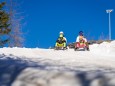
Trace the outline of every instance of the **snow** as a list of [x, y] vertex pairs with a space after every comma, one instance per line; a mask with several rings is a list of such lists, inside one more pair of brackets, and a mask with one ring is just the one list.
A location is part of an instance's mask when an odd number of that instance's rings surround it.
[[5, 47], [0, 49], [0, 86], [106, 86], [115, 86], [115, 77], [114, 79], [115, 73], [115, 41], [113, 41], [109, 43], [108, 42], [104, 42], [100, 44], [96, 44], [90, 45], [90, 51], [74, 51], [74, 49], [62, 50], [45, 49], [39, 48], [23, 48], [15, 47], [11, 48]]

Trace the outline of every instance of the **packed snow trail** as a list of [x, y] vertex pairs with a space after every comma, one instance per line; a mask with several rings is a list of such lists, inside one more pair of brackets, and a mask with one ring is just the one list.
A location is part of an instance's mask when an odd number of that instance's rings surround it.
[[[20, 85], [29, 86], [54, 86], [54, 84], [57, 83], [55, 86], [99, 86], [100, 83], [100, 79], [102, 81], [104, 85], [100, 85], [101, 86], [105, 86], [106, 83], [107, 85], [108, 86], [109, 86], [113, 84], [113, 86], [115, 85], [114, 81], [115, 79], [113, 76], [115, 76], [115, 41], [110, 42], [112, 43], [103, 42], [105, 43], [99, 44], [90, 45], [90, 51], [74, 51], [73, 49], [63, 50], [65, 51], [61, 50], [57, 51], [52, 49], [29, 48], [1, 48], [0, 51], [1, 56], [0, 57], [0, 72], [2, 77], [0, 77], [0, 80], [3, 82], [0, 82], [0, 86], [8, 86], [8, 84], [12, 85], [13, 86], [22, 86]], [[69, 83], [67, 79], [63, 77], [68, 77], [72, 79], [73, 80]], [[63, 82], [68, 82], [68, 85], [65, 83], [64, 85], [60, 80], [60, 78]], [[52, 82], [53, 77], [59, 77], [55, 79]], [[47, 80], [51, 80], [50, 81], [48, 84]], [[9, 79], [8, 81], [4, 81], [7, 79]], [[77, 82], [73, 81], [75, 80], [79, 81]], [[41, 74], [43, 73], [44, 75]], [[57, 76], [59, 75], [60, 77]], [[64, 81], [62, 80], [65, 79]], [[61, 73], [61, 77], [60, 75]]]

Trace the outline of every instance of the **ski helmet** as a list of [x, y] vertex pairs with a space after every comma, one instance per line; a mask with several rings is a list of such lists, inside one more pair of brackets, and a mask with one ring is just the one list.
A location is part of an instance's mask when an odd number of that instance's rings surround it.
[[82, 36], [83, 36], [83, 31], [79, 31], [79, 35]]
[[64, 34], [63, 31], [60, 31], [59, 35], [60, 34]]

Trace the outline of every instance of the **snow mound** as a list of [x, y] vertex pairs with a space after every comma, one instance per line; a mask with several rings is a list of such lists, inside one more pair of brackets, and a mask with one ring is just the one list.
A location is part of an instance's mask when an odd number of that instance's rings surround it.
[[78, 73], [74, 72], [63, 71], [49, 70], [40, 70], [32, 68], [28, 68], [26, 69], [20, 74], [12, 85], [13, 86], [114, 86], [115, 84], [115, 79], [112, 74], [106, 75], [97, 75], [93, 73], [86, 74], [85, 72]]
[[0, 49], [0, 86], [115, 86], [115, 77], [114, 79], [115, 73], [115, 41], [113, 41], [109, 43], [108, 42], [104, 42], [100, 44], [96, 44], [90, 45], [90, 51], [74, 51], [74, 49], [62, 50], [47, 49], [35, 48], [20, 48], [16, 47], [12, 48], [7, 48], [5, 47]]
[[96, 54], [107, 56], [115, 56], [115, 41], [111, 41], [113, 42], [108, 43], [110, 42], [104, 42], [100, 44], [96, 44], [90, 45], [91, 52], [95, 53]]

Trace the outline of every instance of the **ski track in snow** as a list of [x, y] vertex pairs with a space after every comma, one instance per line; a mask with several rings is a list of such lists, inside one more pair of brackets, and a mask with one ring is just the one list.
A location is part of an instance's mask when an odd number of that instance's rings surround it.
[[[29, 81], [26, 81], [22, 82], [23, 80], [20, 82], [20, 79], [24, 79], [24, 77], [23, 73], [24, 74], [26, 74], [24, 71], [28, 71], [26, 72], [30, 74], [34, 72], [35, 72], [36, 77], [31, 75], [30, 76], [34, 78], [34, 79], [32, 79], [31, 78], [29, 83], [30, 85], [31, 86], [48, 86], [46, 85], [36, 85], [31, 83], [35, 82], [33, 83], [37, 82], [36, 80], [34, 81], [30, 81], [35, 79], [38, 75], [39, 76], [38, 72], [41, 72], [48, 71], [50, 72], [45, 72], [45, 74], [47, 73], [50, 75], [54, 73], [55, 74], [55, 72], [51, 72], [54, 71], [56, 71], [63, 73], [69, 72], [72, 73], [83, 74], [81, 75], [87, 74], [84, 76], [92, 77], [91, 79], [95, 81], [95, 77], [100, 76], [100, 75], [104, 77], [107, 76], [111, 76], [113, 81], [114, 81], [112, 76], [115, 76], [115, 41], [110, 42], [112, 43], [103, 42], [105, 43], [99, 44], [90, 45], [90, 51], [74, 51], [73, 49], [63, 50], [65, 51], [61, 50], [57, 51], [52, 49], [48, 49], [32, 48], [16, 48], [18, 47], [12, 48], [1, 48], [0, 51], [0, 86], [11, 86], [9, 85], [16, 86], [21, 86], [21, 84], [19, 83], [24, 83]], [[94, 85], [90, 83], [90, 85], [85, 83], [87, 82], [87, 78], [82, 86], [98, 86], [98, 85]], [[30, 86], [27, 83], [23, 86]], [[27, 77], [27, 80], [29, 80], [29, 76], [26, 76], [25, 77]], [[55, 86], [53, 85], [47, 85], [50, 86]], [[62, 86], [60, 85], [54, 85], [57, 86]], [[101, 86], [106, 86], [104, 85], [99, 85]], [[66, 85], [61, 85], [64, 86], [68, 86]], [[110, 77], [109, 80], [111, 80]], [[104, 84], [106, 81], [104, 78], [105, 81]], [[109, 85], [110, 84], [106, 85], [109, 86]], [[113, 83], [112, 80], [111, 82]], [[115, 86], [115, 84], [113, 85], [114, 86]], [[67, 85], [70, 86], [72, 85]], [[79, 78], [81, 78], [80, 76]], [[72, 86], [74, 86], [73, 84]], [[79, 86], [78, 84], [77, 86]], [[29, 68], [31, 69], [28, 69]], [[57, 74], [57, 72], [56, 73]]]

